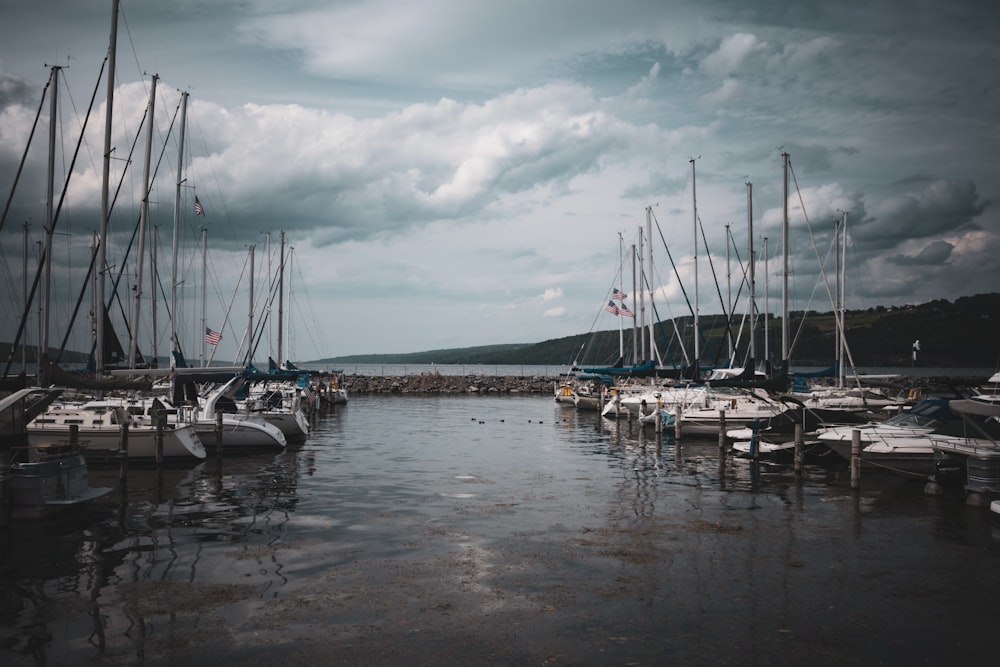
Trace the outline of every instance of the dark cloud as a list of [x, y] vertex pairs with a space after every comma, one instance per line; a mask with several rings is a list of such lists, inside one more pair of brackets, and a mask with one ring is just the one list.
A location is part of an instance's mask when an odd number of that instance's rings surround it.
[[19, 77], [0, 70], [0, 109], [13, 105], [31, 106], [37, 104], [38, 96], [38, 91], [35, 85], [30, 83]]
[[854, 234], [868, 251], [891, 247], [903, 240], [924, 238], [971, 228], [977, 224], [977, 218], [985, 212], [991, 203], [980, 198], [975, 182], [934, 181], [921, 191], [902, 194], [888, 198], [872, 212], [872, 217], [854, 226]]
[[885, 261], [901, 266], [940, 266], [946, 264], [951, 255], [954, 248], [953, 244], [944, 241], [938, 240], [927, 245], [915, 255], [906, 255], [900, 254], [887, 257]]

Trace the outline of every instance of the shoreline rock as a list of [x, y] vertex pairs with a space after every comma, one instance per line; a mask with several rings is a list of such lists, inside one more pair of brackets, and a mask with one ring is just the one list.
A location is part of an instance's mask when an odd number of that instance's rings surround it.
[[[424, 373], [402, 376], [377, 376], [346, 374], [341, 376], [341, 384], [352, 394], [362, 395], [381, 394], [539, 394], [553, 397], [555, 387], [564, 379], [556, 376], [493, 376], [472, 374], [459, 376]], [[895, 378], [874, 378], [863, 383], [862, 387], [887, 391], [907, 392], [920, 389], [924, 394], [931, 393], [945, 395], [953, 393], [966, 393], [985, 382], [989, 378], [981, 377], [909, 377], [902, 376]], [[849, 382], [848, 389], [857, 386]]]
[[457, 394], [461, 393], [470, 394], [482, 393], [487, 394], [544, 394], [553, 397], [555, 385], [560, 381], [558, 377], [530, 376], [495, 376], [473, 375], [457, 376], [433, 374], [421, 374], [417, 375], [393, 376], [342, 375], [341, 384], [352, 394]]

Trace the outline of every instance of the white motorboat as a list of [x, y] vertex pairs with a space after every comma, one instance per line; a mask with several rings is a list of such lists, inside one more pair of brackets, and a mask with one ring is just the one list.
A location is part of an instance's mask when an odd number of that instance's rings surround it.
[[850, 460], [853, 441], [853, 432], [858, 431], [860, 438], [860, 454], [862, 466], [898, 473], [904, 476], [923, 479], [934, 473], [934, 453], [930, 434], [945, 436], [951, 434], [961, 421], [950, 409], [946, 400], [930, 398], [922, 400], [911, 408], [884, 421], [864, 424], [824, 428], [818, 430], [817, 438], [845, 459]]

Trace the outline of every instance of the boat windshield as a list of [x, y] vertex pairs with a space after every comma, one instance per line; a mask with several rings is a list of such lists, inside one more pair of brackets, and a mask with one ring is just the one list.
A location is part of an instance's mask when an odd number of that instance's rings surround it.
[[927, 427], [935, 425], [938, 420], [928, 416], [919, 414], [915, 414], [911, 412], [905, 412], [894, 416], [885, 421], [884, 424], [900, 427]]
[[949, 412], [942, 401], [932, 400], [925, 400], [913, 406], [909, 411], [903, 412], [886, 420], [885, 424], [900, 427], [933, 427], [944, 419]]

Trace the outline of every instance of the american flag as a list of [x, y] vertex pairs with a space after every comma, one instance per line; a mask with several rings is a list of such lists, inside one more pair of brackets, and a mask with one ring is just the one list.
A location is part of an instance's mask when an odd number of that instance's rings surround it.
[[609, 301], [605, 309], [612, 314], [616, 315], [620, 315], [620, 310], [613, 301]]
[[221, 333], [210, 328], [206, 328], [205, 339], [206, 342], [216, 347], [221, 341], [222, 337]]
[[614, 288], [612, 295], [612, 299], [624, 300], [629, 296], [624, 293], [617, 288]]
[[196, 195], [195, 197], [194, 209], [196, 215], [200, 215], [204, 216], [204, 209], [200, 201]]
[[634, 318], [634, 314], [630, 311], [624, 303], [620, 307], [619, 311], [622, 316]]

